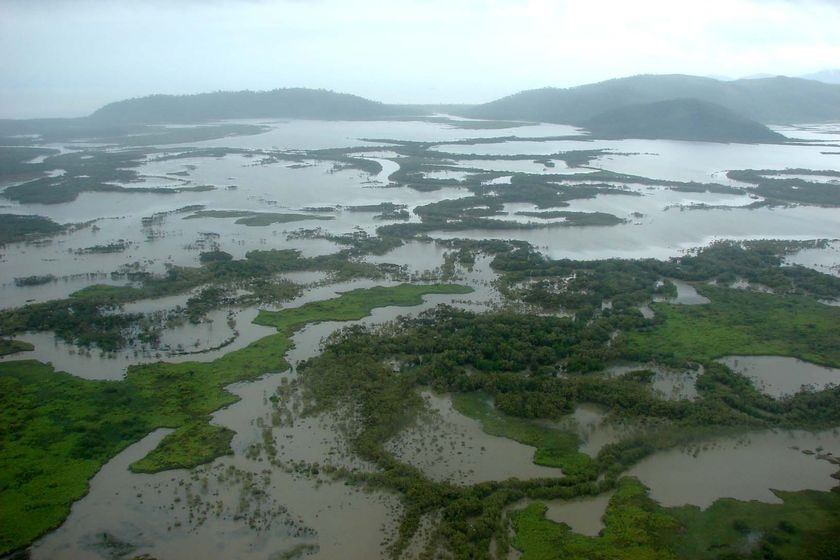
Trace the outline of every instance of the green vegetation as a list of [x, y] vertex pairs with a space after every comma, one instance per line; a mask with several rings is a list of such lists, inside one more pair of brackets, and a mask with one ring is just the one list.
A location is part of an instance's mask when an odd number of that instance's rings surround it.
[[[492, 249], [509, 290], [526, 274], [565, 280], [545, 289], [543, 297], [567, 293], [560, 301], [575, 309], [575, 317], [526, 314], [508, 310], [476, 314], [444, 306], [376, 329], [353, 327], [332, 335], [322, 354], [302, 365], [298, 370], [310, 411], [352, 409], [356, 429], [347, 435], [354, 451], [379, 468], [374, 474], [334, 469], [333, 474], [348, 481], [393, 490], [401, 496], [404, 512], [391, 552], [396, 558], [405, 548], [424, 514], [440, 514], [430, 550], [443, 550], [457, 558], [487, 557], [492, 540], [505, 551], [507, 532], [502, 510], [519, 499], [573, 498], [617, 489], [602, 538], [583, 537], [542, 519], [539, 505], [529, 509], [516, 528], [522, 531], [520, 545], [532, 557], [694, 557], [676, 549], [670, 538], [683, 522], [650, 500], [641, 486], [620, 479], [627, 468], [657, 450], [704, 441], [710, 437], [772, 427], [825, 428], [840, 424], [840, 389], [804, 392], [779, 400], [760, 393], [748, 379], [712, 360], [720, 354], [779, 353], [837, 365], [837, 309], [817, 303], [813, 298], [840, 290], [837, 279], [798, 267], [780, 266], [783, 255], [809, 245], [793, 242], [722, 243], [671, 261], [599, 261], [587, 263], [546, 260], [520, 244], [465, 243], [461, 250]], [[414, 389], [423, 386], [452, 394], [455, 409], [480, 421], [486, 431], [536, 447], [535, 462], [562, 468], [565, 477], [527, 482], [512, 480], [461, 487], [435, 482], [387, 452], [383, 445], [409, 423], [423, 404]], [[610, 417], [632, 428], [619, 442], [604, 446], [593, 459], [578, 452], [578, 436], [559, 425], [550, 427], [539, 420], [562, 418], [584, 403], [600, 404], [610, 411]], [[636, 308], [657, 293], [672, 294], [673, 284], [656, 285], [661, 278], [714, 279], [743, 272], [746, 277], [764, 279], [778, 291], [775, 295], [706, 285], [698, 288], [712, 301], [705, 305], [654, 304], [656, 319], [644, 319]], [[600, 372], [606, 365], [620, 360], [659, 361], [694, 370], [701, 364], [696, 400], [664, 400], [651, 388], [652, 371], [638, 371], [614, 378]], [[612, 307], [601, 307], [604, 296], [616, 301]]]
[[12, 339], [0, 338], [0, 356], [4, 356], [24, 351], [30, 351], [34, 349], [33, 345], [29, 343]]
[[[422, 284], [402, 284], [393, 288], [377, 287], [366, 289], [359, 289], [343, 293], [340, 298], [322, 300], [309, 303], [301, 307], [274, 312], [262, 310], [254, 322], [261, 325], [272, 326], [282, 332], [300, 324], [323, 320], [346, 321], [357, 320], [369, 314], [373, 308], [392, 306], [408, 307], [422, 303], [422, 294], [464, 294], [471, 293], [472, 289], [461, 285], [443, 284], [426, 285]], [[322, 316], [326, 318], [314, 318]]]
[[538, 501], [510, 514], [516, 534], [513, 544], [522, 551], [522, 560], [545, 560], [571, 558], [660, 559], [692, 558], [699, 559], [773, 558], [800, 559], [837, 557], [840, 544], [840, 492], [777, 492], [783, 503], [742, 502], [730, 499], [719, 500], [704, 512], [695, 507], [665, 508], [657, 504], [647, 496], [645, 487], [632, 477], [620, 480], [603, 518], [604, 528], [598, 537], [588, 537], [573, 532], [567, 525], [550, 521], [544, 517], [545, 506]]
[[161, 126], [135, 126], [129, 127], [130, 133], [123, 132], [115, 135], [111, 130], [105, 129], [91, 140], [98, 143], [115, 144], [122, 146], [156, 146], [168, 144], [178, 144], [211, 140], [233, 136], [254, 135], [263, 133], [269, 130], [269, 127], [260, 125], [227, 123], [223, 124], [183, 127]]
[[544, 560], [572, 558], [654, 559], [661, 560], [678, 558], [663, 544], [673, 532], [679, 528], [678, 523], [646, 495], [645, 488], [635, 480], [626, 478], [619, 481], [604, 518], [605, 527], [600, 536], [595, 538], [583, 536], [572, 532], [568, 526], [551, 522], [544, 518], [545, 506], [538, 502], [531, 504], [523, 510], [514, 512], [511, 517], [516, 534], [513, 544], [522, 551], [522, 560]]
[[[52, 331], [61, 339], [82, 347], [97, 347], [106, 352], [113, 352], [133, 343], [156, 345], [162, 325], [141, 314], [128, 314], [120, 312], [122, 304], [140, 300], [178, 294], [201, 288], [201, 292], [191, 297], [180, 313], [192, 322], [199, 322], [209, 311], [226, 306], [244, 306], [285, 301], [300, 294], [302, 287], [287, 280], [277, 281], [276, 276], [284, 272], [308, 270], [325, 270], [337, 281], [363, 277], [378, 279], [388, 276], [401, 276], [402, 272], [388, 265], [375, 265], [356, 260], [358, 256], [395, 247], [401, 243], [369, 243], [361, 238], [346, 240], [353, 246], [338, 253], [307, 258], [295, 250], [250, 251], [242, 260], [233, 260], [231, 255], [218, 250], [201, 253], [201, 267], [169, 267], [163, 276], [141, 274], [134, 278], [140, 286], [93, 285], [76, 292], [66, 299], [26, 305], [18, 308], [0, 311], [0, 336], [11, 336], [27, 331]], [[169, 320], [179, 320], [177, 312], [168, 315]]]
[[[812, 491], [792, 492], [775, 491], [776, 495], [783, 500], [783, 504], [769, 504], [757, 502], [743, 502], [731, 499], [718, 500], [704, 512], [695, 507], [672, 508], [667, 510], [686, 530], [684, 534], [672, 539], [674, 549], [679, 557], [684, 557], [688, 554], [699, 559], [720, 557], [749, 551], [752, 557], [801, 559], [820, 558], [837, 558], [840, 553], [840, 492], [816, 492]], [[752, 550], [748, 545], [750, 536], [756, 540], [752, 545]]]
[[274, 224], [278, 224], [309, 220], [330, 220], [334, 218], [330, 216], [322, 216], [307, 214], [281, 213], [270, 213], [254, 211], [222, 210], [200, 210], [186, 217], [183, 219], [217, 218], [238, 218], [234, 223], [249, 226], [268, 226]]
[[[765, 198], [771, 203], [780, 205], [794, 203], [828, 206], [840, 206], [840, 189], [836, 183], [817, 179], [819, 178], [840, 176], [837, 171], [829, 170], [820, 171], [797, 169], [785, 170], [733, 170], [726, 172], [729, 178], [755, 185], [750, 191]], [[790, 175], [805, 176], [813, 176], [814, 180], [806, 180], [799, 177], [786, 177]]]
[[190, 468], [229, 451], [230, 432], [207, 424], [211, 412], [238, 400], [224, 386], [288, 367], [283, 358], [291, 343], [289, 338], [294, 330], [309, 322], [360, 319], [380, 305], [417, 305], [425, 293], [465, 293], [469, 289], [450, 285], [402, 285], [394, 287], [351, 291], [336, 299], [309, 304], [283, 312], [261, 315], [260, 323], [275, 325], [279, 332], [211, 362], [159, 363], [131, 366], [123, 381], [89, 381], [51, 370], [50, 366], [33, 361], [0, 362], [0, 500], [5, 505], [0, 512], [0, 555], [21, 548], [66, 518], [71, 503], [86, 493], [88, 479], [112, 456], [158, 427], [176, 428], [149, 455], [131, 466], [139, 472], [155, 472], [171, 468]]
[[25, 204], [30, 203], [53, 204], [74, 201], [82, 192], [114, 192], [172, 194], [212, 190], [211, 186], [185, 186], [181, 183], [177, 186], [148, 188], [124, 186], [116, 183], [129, 184], [140, 180], [134, 168], [144, 163], [148, 154], [156, 152], [156, 149], [129, 149], [120, 151], [87, 150], [73, 151], [49, 156], [40, 164], [30, 164], [33, 172], [43, 175], [49, 172], [58, 171], [21, 184], [9, 186], [2, 193], [3, 197]]
[[34, 215], [0, 214], [0, 246], [9, 243], [13, 243], [58, 234], [65, 230], [64, 226], [59, 225], [50, 219], [40, 216]]
[[14, 278], [14, 282], [15, 286], [20, 287], [36, 286], [50, 283], [55, 281], [56, 277], [50, 273], [45, 275], [35, 275], [24, 277], [18, 277]]
[[663, 304], [651, 304], [658, 317], [654, 327], [647, 331], [625, 333], [621, 342], [629, 357], [669, 362], [689, 360], [706, 361], [728, 355], [772, 355], [795, 356], [807, 361], [836, 367], [840, 366], [837, 326], [840, 322], [840, 309], [822, 304], [804, 296], [784, 296], [747, 292], [704, 286], [698, 291], [712, 300], [710, 304], [697, 306], [686, 306]]
[[579, 452], [578, 448], [581, 442], [576, 435], [566, 431], [548, 428], [520, 418], [506, 415], [493, 408], [485, 395], [472, 393], [455, 395], [452, 400], [454, 408], [463, 414], [480, 421], [485, 432], [492, 435], [508, 438], [537, 448], [534, 457], [534, 463], [545, 466], [561, 468], [565, 475], [577, 476], [591, 471], [593, 464], [589, 457]]
[[11, 147], [7, 145], [0, 149], [0, 178], [7, 180], [13, 180], [16, 178], [25, 178], [40, 175], [40, 168], [38, 165], [31, 163], [32, 160], [58, 154], [60, 151], [51, 148], [29, 147]]
[[192, 468], [201, 464], [209, 462], [223, 455], [232, 454], [230, 443], [234, 435], [232, 430], [208, 424], [208, 418], [203, 418], [185, 424], [169, 435], [157, 447], [144, 457], [131, 465], [131, 471], [142, 473], [152, 473], [181, 468]]

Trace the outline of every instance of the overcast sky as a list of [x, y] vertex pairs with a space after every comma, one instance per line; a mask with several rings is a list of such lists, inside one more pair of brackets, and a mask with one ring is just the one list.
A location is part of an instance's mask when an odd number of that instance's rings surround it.
[[154, 93], [180, 93], [303, 86], [353, 93], [385, 102], [483, 102], [521, 90], [546, 86], [564, 87], [640, 73], [681, 73], [737, 77], [760, 73], [795, 75], [840, 66], [840, 0], [342, 0], [0, 0], [0, 117], [81, 116], [107, 102]]

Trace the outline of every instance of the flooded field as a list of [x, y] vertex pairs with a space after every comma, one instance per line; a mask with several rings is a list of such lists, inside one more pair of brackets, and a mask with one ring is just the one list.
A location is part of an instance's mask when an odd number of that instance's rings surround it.
[[508, 439], [489, 435], [482, 430], [480, 422], [463, 416], [454, 409], [448, 396], [439, 396], [425, 391], [422, 395], [429, 409], [417, 420], [416, 425], [406, 428], [395, 440], [388, 442], [386, 449], [402, 460], [419, 468], [432, 479], [462, 484], [471, 484], [493, 480], [502, 480], [514, 477], [522, 479], [563, 476], [560, 470], [535, 465], [532, 461], [535, 448], [523, 445]]
[[774, 356], [729, 356], [718, 360], [737, 372], [745, 375], [750, 378], [758, 389], [768, 395], [778, 398], [792, 395], [800, 391], [819, 391], [826, 388], [840, 385], [840, 369], [831, 368], [817, 365], [793, 358]]
[[838, 483], [832, 476], [838, 469], [838, 465], [822, 458], [822, 453], [840, 457], [840, 433], [836, 429], [814, 433], [799, 431], [768, 431], [749, 433], [742, 436], [715, 439], [690, 448], [665, 451], [656, 453], [630, 469], [628, 475], [635, 476], [651, 489], [650, 496], [666, 506], [693, 505], [706, 508], [719, 498], [729, 497], [741, 500], [756, 500], [769, 503], [781, 503], [772, 490], [784, 490], [793, 491], [807, 489], [828, 490]]

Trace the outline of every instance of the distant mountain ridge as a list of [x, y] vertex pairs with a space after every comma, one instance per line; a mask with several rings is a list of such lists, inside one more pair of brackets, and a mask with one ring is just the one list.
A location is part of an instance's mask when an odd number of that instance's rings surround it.
[[580, 125], [605, 112], [625, 106], [688, 98], [719, 105], [737, 114], [764, 124], [818, 122], [840, 119], [840, 85], [832, 85], [804, 79], [780, 77], [747, 80], [721, 81], [715, 79], [684, 75], [639, 75], [564, 89], [548, 88], [525, 91], [471, 108], [463, 112], [464, 116], [489, 119], [512, 119]]
[[620, 139], [624, 138], [663, 139], [711, 142], [770, 143], [784, 142], [786, 138], [760, 123], [743, 117], [719, 105], [693, 99], [677, 99], [624, 106], [607, 111], [582, 123], [593, 135], [601, 138]]
[[231, 119], [264, 118], [291, 118], [333, 120], [351, 120], [405, 116], [409, 110], [399, 106], [386, 104], [354, 95], [318, 89], [298, 88], [285, 88], [268, 91], [217, 92], [188, 95], [154, 95], [115, 102], [104, 106], [89, 116], [90, 120], [114, 123], [184, 123]]
[[799, 76], [800, 78], [814, 80], [832, 84], [840, 84], [840, 69], [828, 69]]

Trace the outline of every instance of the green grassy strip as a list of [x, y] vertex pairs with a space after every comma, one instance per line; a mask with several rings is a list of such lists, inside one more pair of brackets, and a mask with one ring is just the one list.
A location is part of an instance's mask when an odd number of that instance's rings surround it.
[[210, 413], [237, 400], [224, 386], [288, 368], [284, 358], [294, 330], [310, 322], [360, 319], [377, 307], [388, 305], [410, 306], [421, 303], [424, 293], [468, 293], [468, 287], [448, 285], [402, 285], [393, 287], [351, 291], [332, 300], [307, 304], [297, 309], [261, 314], [258, 322], [275, 326], [280, 331], [211, 362], [159, 363], [131, 366], [124, 381], [89, 381], [54, 371], [51, 366], [30, 360], [0, 363], [0, 547], [0, 555], [23, 547], [62, 522], [73, 503], [87, 492], [87, 481], [114, 455], [159, 427], [176, 428], [151, 453], [130, 467], [137, 472], [156, 472], [172, 468], [189, 468], [230, 452], [230, 431], [207, 424]]
[[274, 312], [262, 311], [253, 322], [256, 324], [275, 327], [282, 332], [299, 324], [324, 320], [347, 321], [360, 319], [368, 315], [373, 308], [392, 306], [412, 306], [422, 304], [422, 296], [428, 294], [464, 294], [471, 293], [472, 289], [465, 286], [449, 284], [419, 285], [402, 284], [393, 288], [375, 287], [368, 289], [359, 289], [344, 293], [338, 298], [312, 302], [301, 307]]
[[595, 475], [595, 466], [590, 457], [578, 451], [581, 439], [574, 433], [541, 426], [529, 420], [505, 415], [491, 406], [485, 395], [474, 393], [456, 394], [452, 396], [453, 407], [462, 414], [481, 422], [482, 428], [487, 434], [508, 438], [523, 444], [535, 447], [534, 463], [545, 466], [560, 468], [566, 476]]

